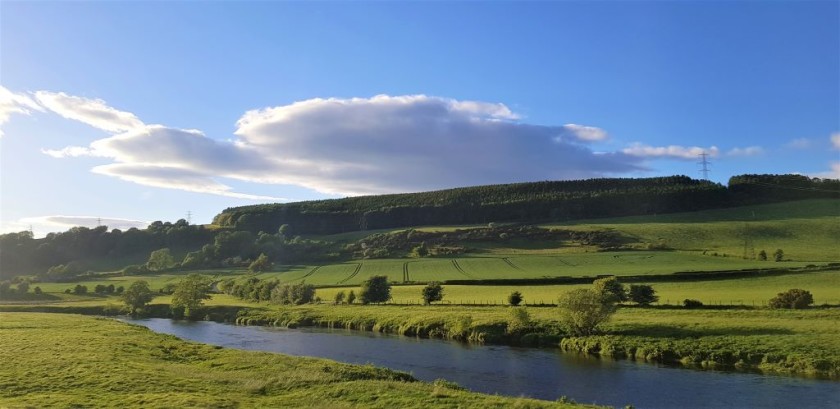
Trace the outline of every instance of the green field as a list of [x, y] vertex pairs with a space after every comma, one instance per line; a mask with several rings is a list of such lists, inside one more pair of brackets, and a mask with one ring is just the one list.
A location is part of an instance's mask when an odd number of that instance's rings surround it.
[[[816, 304], [840, 305], [840, 270], [834, 271], [805, 273], [763, 277], [721, 280], [672, 282], [658, 282], [650, 283], [656, 290], [660, 298], [660, 304], [681, 304], [684, 299], [697, 299], [708, 305], [734, 305], [763, 306], [778, 293], [793, 288], [800, 288], [808, 290], [812, 293]], [[589, 288], [588, 284], [574, 285], [448, 285], [444, 286], [444, 303], [461, 304], [505, 304], [508, 295], [514, 291], [520, 291], [525, 298], [525, 302], [530, 304], [555, 303], [560, 294], [575, 288]], [[392, 286], [392, 302], [401, 304], [422, 303], [421, 292], [423, 285]], [[326, 288], [318, 289], [316, 294], [326, 301], [332, 300], [338, 291], [348, 292], [352, 290], [358, 291], [358, 286], [350, 287]]]
[[416, 381], [408, 374], [373, 367], [344, 364], [328, 360], [225, 349], [208, 345], [182, 341], [172, 336], [156, 334], [144, 328], [107, 319], [64, 314], [0, 313], [0, 386], [0, 408], [128, 407], [168, 408], [204, 407], [225, 408], [248, 407], [376, 407], [380, 408], [493, 407], [578, 407], [567, 404], [478, 394]]
[[809, 264], [804, 262], [786, 262], [782, 264], [763, 261], [749, 260], [733, 257], [718, 257], [689, 252], [667, 251], [626, 251], [622, 252], [600, 252], [553, 255], [469, 256], [454, 258], [388, 259], [362, 260], [330, 265], [308, 267], [284, 271], [262, 273], [256, 276], [261, 279], [274, 279], [290, 283], [304, 280], [317, 286], [356, 285], [373, 275], [386, 275], [393, 282], [420, 282], [454, 280], [508, 279], [532, 279], [562, 277], [594, 277], [600, 275], [634, 275], [671, 274], [677, 272], [693, 272], [748, 269], [755, 268], [800, 267]]
[[601, 229], [613, 229], [636, 239], [641, 243], [663, 244], [675, 249], [690, 251], [705, 251], [743, 258], [746, 244], [749, 255], [756, 254], [763, 249], [770, 255], [777, 249], [783, 249], [787, 259], [799, 261], [840, 261], [840, 200], [825, 199], [821, 200], [809, 200], [685, 213], [588, 220], [546, 225], [553, 227], [573, 228], [582, 230]]

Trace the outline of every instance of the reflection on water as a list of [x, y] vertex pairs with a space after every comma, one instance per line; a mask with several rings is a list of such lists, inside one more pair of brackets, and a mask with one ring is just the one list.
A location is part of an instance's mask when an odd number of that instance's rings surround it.
[[416, 378], [427, 381], [443, 378], [476, 391], [554, 400], [564, 395], [579, 402], [603, 404], [621, 407], [629, 403], [640, 408], [840, 408], [840, 382], [738, 373], [689, 370], [620, 360], [601, 359], [554, 350], [493, 346], [478, 346], [460, 343], [337, 329], [306, 328], [293, 330], [267, 327], [251, 327], [209, 322], [189, 322], [164, 319], [128, 320], [124, 321], [145, 326], [153, 330], [204, 343], [240, 349], [277, 352], [291, 355], [321, 357], [343, 362], [381, 366], [412, 373]]

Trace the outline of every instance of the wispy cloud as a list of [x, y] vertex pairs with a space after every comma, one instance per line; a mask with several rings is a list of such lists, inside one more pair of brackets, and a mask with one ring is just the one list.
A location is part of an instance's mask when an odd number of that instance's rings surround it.
[[43, 108], [36, 103], [32, 98], [25, 94], [21, 93], [15, 93], [0, 85], [0, 137], [3, 136], [2, 126], [8, 121], [12, 114], [17, 114], [28, 115], [33, 111], [43, 111]]
[[688, 147], [676, 145], [672, 145], [660, 147], [651, 146], [639, 143], [637, 143], [621, 150], [624, 154], [637, 157], [650, 158], [664, 158], [684, 160], [696, 160], [701, 154], [705, 153], [713, 157], [718, 156], [720, 152], [719, 147], [713, 146], [707, 148], [697, 147]]
[[811, 147], [813, 143], [810, 139], [806, 138], [797, 138], [792, 140], [785, 144], [785, 147], [793, 149], [807, 149]]
[[144, 125], [134, 114], [118, 110], [107, 105], [105, 101], [98, 99], [91, 99], [68, 95], [62, 92], [37, 91], [34, 96], [41, 105], [65, 118], [75, 120], [109, 132], [120, 132], [138, 128]]
[[830, 136], [830, 140], [834, 149], [839, 150], [840, 150], [840, 132], [835, 132]]
[[234, 192], [231, 187], [217, 182], [210, 176], [204, 173], [178, 167], [143, 164], [133, 164], [117, 163], [98, 166], [92, 169], [93, 173], [114, 177], [127, 181], [147, 186], [170, 189], [174, 189], [192, 192], [213, 194], [223, 196], [244, 199], [268, 201], [287, 201], [287, 199], [276, 197], [246, 194]]
[[755, 156], [763, 154], [765, 151], [762, 147], [758, 146], [751, 146], [743, 148], [738, 147], [734, 148], [726, 152], [728, 156]]

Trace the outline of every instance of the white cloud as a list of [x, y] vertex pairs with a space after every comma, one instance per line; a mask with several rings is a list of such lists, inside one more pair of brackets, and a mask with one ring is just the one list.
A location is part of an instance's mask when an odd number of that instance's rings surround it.
[[604, 130], [600, 128], [575, 124], [566, 124], [561, 127], [565, 136], [574, 138], [581, 141], [601, 141], [608, 138], [608, 134]]
[[3, 137], [2, 125], [7, 122], [12, 114], [16, 114], [29, 115], [33, 111], [43, 111], [43, 108], [36, 103], [32, 98], [25, 94], [19, 93], [14, 93], [1, 85], [0, 86], [0, 137]]
[[840, 132], [834, 132], [830, 137], [831, 142], [834, 149], [840, 150]]
[[92, 149], [85, 147], [73, 146], [69, 146], [58, 150], [46, 149], [41, 149], [41, 152], [49, 156], [56, 158], [76, 157], [87, 156], [102, 156]]
[[604, 138], [606, 133], [597, 128], [578, 125], [564, 126], [540, 126], [511, 121], [518, 117], [502, 105], [414, 95], [397, 97], [379, 96], [368, 99], [315, 99], [282, 106], [247, 112], [237, 123], [238, 146], [255, 148], [275, 164], [275, 171], [256, 178], [260, 181], [301, 185], [326, 193], [355, 194], [422, 190], [456, 186], [563, 178], [582, 178], [640, 170], [638, 160], [620, 153], [597, 155], [579, 143]]
[[764, 148], [757, 146], [752, 146], [744, 148], [737, 147], [730, 150], [727, 153], [728, 156], [753, 156], [760, 155], [764, 153]]
[[34, 96], [41, 105], [65, 118], [75, 120], [109, 132], [122, 132], [138, 128], [144, 125], [134, 114], [117, 110], [107, 105], [103, 100], [86, 98], [68, 95], [62, 92], [37, 91]]
[[632, 156], [648, 158], [665, 158], [687, 160], [696, 160], [702, 153], [706, 153], [714, 158], [719, 155], [719, 150], [715, 145], [708, 148], [694, 147], [688, 147], [673, 145], [662, 147], [657, 147], [636, 143], [622, 150], [623, 153]]

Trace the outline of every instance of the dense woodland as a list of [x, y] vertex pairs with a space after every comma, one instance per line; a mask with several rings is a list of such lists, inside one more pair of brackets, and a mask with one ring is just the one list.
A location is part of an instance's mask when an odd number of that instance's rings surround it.
[[80, 226], [36, 240], [29, 231], [0, 235], [0, 280], [24, 274], [39, 275], [53, 280], [71, 279], [91, 270], [117, 270], [129, 264], [138, 264], [131, 272], [142, 272], [150, 253], [159, 249], [169, 249], [173, 257], [172, 268], [191, 268], [247, 265], [247, 261], [264, 254], [273, 262], [290, 263], [336, 259], [341, 251], [349, 251], [351, 256], [359, 256], [352, 248], [341, 248], [332, 243], [305, 239], [297, 236], [428, 225], [486, 224], [492, 222], [517, 222], [524, 223], [606, 217], [668, 213], [817, 198], [840, 198], [840, 180], [810, 178], [798, 175], [741, 175], [730, 178], [729, 187], [681, 176], [634, 179], [597, 179], [574, 181], [553, 181], [458, 188], [431, 192], [356, 197], [282, 204], [268, 204], [225, 209], [213, 221], [219, 228], [212, 229], [188, 224], [184, 219], [173, 223], [153, 222], [147, 229], [111, 230], [104, 226], [91, 229]]
[[471, 187], [419, 193], [353, 197], [349, 198], [280, 204], [267, 204], [226, 209], [213, 220], [216, 225], [251, 231], [275, 231], [280, 225], [288, 225], [292, 234], [331, 234], [352, 231], [430, 225], [481, 224], [491, 222], [561, 221], [579, 219], [681, 212], [811, 198], [840, 198], [840, 180], [814, 179], [798, 175], [742, 175], [730, 178], [728, 188], [719, 184], [683, 176], [631, 179], [596, 179], [573, 181], [552, 181]]

